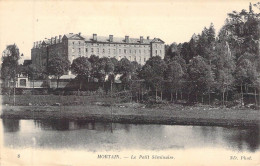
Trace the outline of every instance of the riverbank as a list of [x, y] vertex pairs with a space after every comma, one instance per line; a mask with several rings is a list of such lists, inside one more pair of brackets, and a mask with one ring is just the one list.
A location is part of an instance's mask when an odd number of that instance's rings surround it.
[[213, 108], [206, 106], [193, 106], [171, 105], [166, 105], [159, 108], [155, 108], [135, 107], [134, 105], [126, 107], [114, 106], [86, 105], [83, 106], [79, 105], [74, 106], [2, 106], [1, 118], [26, 119], [33, 119], [37, 120], [44, 119], [62, 119], [81, 120], [109, 122], [126, 123], [168, 124], [189, 125], [207, 125], [230, 126], [254, 126], [260, 124], [260, 111], [251, 109], [240, 109], [218, 108]]

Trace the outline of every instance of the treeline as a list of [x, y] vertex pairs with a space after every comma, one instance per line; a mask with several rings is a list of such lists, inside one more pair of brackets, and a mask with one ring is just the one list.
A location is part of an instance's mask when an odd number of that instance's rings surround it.
[[[89, 57], [79, 57], [73, 60], [72, 65], [68, 60], [58, 57], [51, 59], [48, 64], [47, 71], [42, 71], [38, 68], [31, 66], [28, 71], [31, 78], [38, 78], [50, 75], [56, 76], [57, 80], [69, 70], [76, 75], [76, 79], [79, 83], [79, 91], [86, 82], [99, 82], [104, 84], [111, 83], [110, 92], [113, 93], [113, 86], [117, 76], [122, 84], [124, 89], [132, 93], [131, 98], [139, 101], [153, 99], [157, 101], [167, 100], [174, 101], [181, 99], [191, 102], [199, 102], [211, 104], [214, 99], [218, 99], [223, 106], [229, 102], [238, 100], [243, 106], [246, 92], [252, 91], [255, 103], [259, 105], [260, 81], [259, 73], [260, 69], [260, 43], [259, 39], [260, 35], [260, 14], [253, 11], [251, 4], [248, 11], [244, 10], [239, 12], [235, 11], [229, 13], [224, 25], [216, 36], [216, 34], [213, 24], [204, 28], [200, 34], [194, 34], [188, 42], [178, 44], [174, 43], [166, 46], [166, 53], [164, 59], [158, 56], [152, 57], [142, 66], [135, 62], [131, 62], [125, 58], [118, 61], [117, 59], [104, 57], [100, 58], [95, 55]], [[257, 4], [255, 4], [255, 9], [259, 11]]]

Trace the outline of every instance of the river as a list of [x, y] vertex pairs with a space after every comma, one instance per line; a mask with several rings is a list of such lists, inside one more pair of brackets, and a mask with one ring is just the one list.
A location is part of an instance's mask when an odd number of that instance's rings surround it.
[[259, 126], [253, 127], [233, 127], [203, 126], [166, 125], [129, 124], [109, 123], [92, 122], [84, 121], [56, 120], [25, 120], [1, 119], [0, 121], [3, 133], [3, 142], [5, 147], [12, 148], [38, 148], [43, 149], [47, 148], [58, 149], [64, 149], [62, 148], [85, 150], [89, 151], [110, 150], [138, 149], [145, 150], [165, 150], [201, 148], [212, 148], [242, 152], [259, 152], [260, 140], [260, 133]]

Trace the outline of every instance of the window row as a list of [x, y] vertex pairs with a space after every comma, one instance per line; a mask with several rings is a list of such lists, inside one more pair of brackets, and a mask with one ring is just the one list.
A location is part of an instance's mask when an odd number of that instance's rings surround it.
[[[96, 48], [97, 49], [91, 48], [90, 49], [88, 48], [87, 47], [85, 51], [88, 53], [89, 52], [94, 53], [95, 50], [97, 53], [106, 53], [110, 54], [111, 53], [115, 54], [117, 53], [116, 49], [106, 49], [108, 50], [104, 49]], [[141, 54], [142, 53], [147, 54], [145, 53], [150, 53], [150, 50], [140, 50], [142, 49], [137, 50], [133, 50], [129, 49], [131, 50], [123, 49], [118, 49], [118, 53], [120, 54], [124, 53], [122, 54], [132, 53], [137, 54], [137, 53]], [[80, 53], [80, 49], [79, 47], [79, 51]]]

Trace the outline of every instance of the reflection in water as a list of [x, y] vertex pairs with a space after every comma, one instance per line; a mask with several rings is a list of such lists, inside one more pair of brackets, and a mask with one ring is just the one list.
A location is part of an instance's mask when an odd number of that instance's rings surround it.
[[5, 146], [18, 147], [56, 148], [75, 148], [84, 149], [92, 151], [103, 150], [136, 149], [162, 150], [167, 149], [185, 148], [184, 149], [199, 147], [211, 147], [227, 149], [231, 149], [237, 151], [248, 151], [252, 152], [259, 151], [260, 139], [259, 126], [253, 127], [227, 127], [205, 126], [188, 126], [166, 125], [121, 124], [117, 123], [100, 123], [88, 121], [53, 120], [23, 120], [3, 119], [2, 122], [4, 129], [4, 142]]
[[19, 131], [20, 127], [20, 125], [19, 120], [11, 119], [4, 119], [2, 120], [4, 128], [4, 132], [15, 132]]
[[249, 151], [254, 152], [258, 150], [259, 149], [260, 139], [260, 130], [259, 126], [255, 126], [257, 127], [245, 128], [240, 128], [240, 130], [235, 130], [232, 134], [228, 133], [229, 129], [225, 128], [224, 127], [224, 131], [228, 134], [225, 135], [225, 139], [226, 139], [230, 142], [230, 146], [232, 146], [232, 148], [236, 148], [240, 150], [242, 150], [246, 147]]

